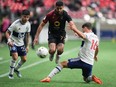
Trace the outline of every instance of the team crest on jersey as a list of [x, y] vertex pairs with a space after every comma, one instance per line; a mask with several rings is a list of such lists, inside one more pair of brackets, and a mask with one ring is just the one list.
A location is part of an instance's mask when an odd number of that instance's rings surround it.
[[54, 24], [56, 26], [60, 26], [60, 22], [59, 21], [55, 21]]

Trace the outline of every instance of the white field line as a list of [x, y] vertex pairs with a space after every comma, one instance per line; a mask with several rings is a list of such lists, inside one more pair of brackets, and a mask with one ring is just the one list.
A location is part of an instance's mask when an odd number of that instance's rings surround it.
[[10, 61], [10, 58], [9, 60], [1, 61], [0, 64], [6, 63]]
[[[50, 60], [47, 58], [46, 59], [42, 59], [42, 60], [31, 64], [24, 67], [20, 68], [20, 70], [24, 70], [28, 68], [32, 67], [45, 62]], [[66, 51], [62, 54], [63, 55], [61, 56], [66, 55], [77, 50], [79, 48], [75, 48], [68, 51]], [[0, 77], [4, 77], [8, 75], [9, 72], [3, 74], [1, 74]]]
[[2, 56], [1, 58], [0, 56], [0, 60], [3, 60]]

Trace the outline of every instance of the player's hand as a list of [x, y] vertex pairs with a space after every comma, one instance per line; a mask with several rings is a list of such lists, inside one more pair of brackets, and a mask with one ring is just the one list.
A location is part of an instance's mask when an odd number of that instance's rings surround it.
[[10, 40], [12, 39], [8, 39], [8, 40], [7, 44], [11, 47], [14, 45], [12, 41]]
[[33, 42], [34, 45], [38, 43], [38, 38], [35, 38]]
[[26, 47], [26, 51], [28, 54], [29, 48], [29, 46]]
[[98, 61], [98, 59], [96, 55], [94, 58], [95, 61]]

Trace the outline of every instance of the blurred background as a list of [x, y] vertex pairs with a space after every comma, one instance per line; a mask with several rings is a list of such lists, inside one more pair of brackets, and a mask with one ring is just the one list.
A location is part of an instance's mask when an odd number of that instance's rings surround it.
[[[83, 83], [82, 77], [81, 75], [81, 71], [69, 70], [65, 70], [59, 75], [54, 78], [52, 83], [48, 84], [44, 84], [39, 82], [39, 80], [40, 80], [44, 77], [56, 66], [54, 60], [53, 62], [49, 62], [48, 57], [44, 59], [39, 58], [36, 54], [37, 47], [44, 46], [48, 49], [47, 38], [48, 24], [44, 27], [38, 39], [40, 44], [33, 47], [32, 42], [38, 26], [47, 13], [53, 9], [54, 9], [54, 3], [58, 0], [0, 0], [0, 87], [55, 87], [83, 87], [98, 87], [98, 85], [91, 83], [93, 84], [87, 84]], [[93, 25], [92, 29], [94, 33], [98, 35], [101, 41], [100, 42], [100, 51], [98, 56], [99, 60], [98, 62], [95, 62], [93, 73], [102, 79], [103, 83], [102, 87], [116, 87], [116, 74], [115, 76], [116, 68], [116, 62], [115, 64], [116, 58], [115, 59], [116, 53], [116, 4], [116, 0], [62, 0], [65, 4], [65, 8], [64, 8], [72, 18], [76, 25], [78, 29], [82, 30], [81, 29], [82, 24], [89, 21], [93, 24]], [[9, 71], [9, 64], [11, 59], [9, 55], [9, 50], [7, 45], [6, 44], [5, 32], [8, 28], [12, 22], [14, 22], [18, 17], [19, 19], [22, 10], [23, 10], [28, 8], [31, 12], [31, 16], [30, 20], [31, 24], [31, 30], [30, 45], [31, 47], [28, 54], [28, 59], [26, 63], [20, 70], [23, 75], [22, 79], [18, 78], [15, 74], [15, 79], [11, 81], [12, 80], [9, 80], [7, 76]], [[78, 37], [76, 37], [72, 31], [67, 28], [67, 25], [66, 27], [67, 35], [64, 52], [62, 56], [61, 61], [70, 58], [76, 57], [80, 47], [81, 41], [79, 41]]]
[[[110, 40], [113, 42], [115, 42], [116, 34], [116, 0], [62, 0], [65, 4], [65, 8], [64, 8], [72, 18], [75, 23], [76, 23], [77, 27], [81, 30], [81, 26], [83, 23], [88, 21], [92, 23], [93, 25], [93, 31], [98, 35], [100, 39], [106, 40]], [[20, 17], [21, 10], [28, 9], [31, 11], [31, 16], [30, 20], [32, 29], [31, 34], [31, 41], [32, 41], [36, 32], [38, 26], [40, 22], [45, 16], [47, 13], [53, 9], [54, 9], [54, 3], [58, 0], [0, 0], [0, 37], [0, 46], [1, 46], [5, 43], [6, 43], [5, 35], [4, 34], [10, 24], [18, 18]], [[47, 41], [47, 24], [42, 31], [39, 38], [39, 42], [42, 43], [46, 43]], [[67, 29], [67, 40], [70, 39], [77, 39], [72, 32]], [[34, 48], [33, 45], [32, 48]]]

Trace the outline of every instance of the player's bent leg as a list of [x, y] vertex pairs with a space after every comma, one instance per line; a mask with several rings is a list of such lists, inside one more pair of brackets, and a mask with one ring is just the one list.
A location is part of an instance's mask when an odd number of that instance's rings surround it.
[[64, 61], [59, 64], [59, 66], [61, 66], [63, 68], [67, 68], [68, 61]]

